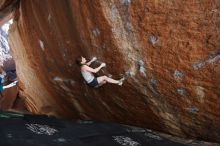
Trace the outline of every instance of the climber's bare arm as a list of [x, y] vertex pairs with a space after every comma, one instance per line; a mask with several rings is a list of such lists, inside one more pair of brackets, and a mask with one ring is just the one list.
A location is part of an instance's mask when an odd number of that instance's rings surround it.
[[82, 68], [82, 70], [87, 71], [93, 73], [98, 73], [96, 72], [100, 71], [100, 69], [106, 66], [105, 63], [102, 63], [100, 66], [94, 69], [86, 65], [85, 64]]
[[85, 64], [89, 66], [90, 64], [91, 66], [92, 61], [93, 62], [95, 61], [91, 60]]
[[90, 61], [85, 64], [88, 65], [88, 66], [92, 64], [91, 63], [97, 60], [96, 56], [95, 58], [94, 56]]

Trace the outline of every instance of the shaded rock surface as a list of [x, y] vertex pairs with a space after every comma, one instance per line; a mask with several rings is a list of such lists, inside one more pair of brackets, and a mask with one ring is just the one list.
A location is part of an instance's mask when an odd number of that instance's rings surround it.
[[3, 110], [7, 110], [12, 108], [13, 107], [13, 103], [14, 103], [17, 97], [18, 91], [18, 87], [15, 85], [12, 86], [4, 89], [3, 93], [4, 97], [0, 99], [0, 109]]
[[[45, 1], [33, 0], [22, 0], [20, 3], [19, 14], [10, 30], [9, 36], [18, 75], [20, 89], [19, 94], [24, 99], [29, 111], [38, 114], [44, 114], [67, 118], [77, 118], [107, 121], [112, 121], [145, 127], [181, 136], [201, 138], [207, 140], [220, 142], [220, 49], [220, 1], [216, 0], [173, 1], [155, 0], [96, 0], [92, 1], [84, 0], [49, 0]], [[93, 89], [84, 84], [79, 69], [75, 63], [75, 58], [80, 55], [90, 58], [95, 56], [100, 60], [105, 62], [108, 66], [98, 75], [109, 74], [114, 78], [128, 77], [123, 86], [107, 85], [97, 89]]]
[[10, 19], [11, 19], [13, 14], [12, 13], [17, 7], [19, 3], [20, 0], [1, 0], [0, 3], [0, 26], [1, 26], [5, 23]]
[[3, 87], [4, 89], [3, 93], [3, 97], [0, 97], [0, 110], [7, 111], [14, 111], [28, 113], [25, 103], [25, 100], [21, 99], [18, 95], [18, 92], [19, 90], [17, 85], [16, 82], [14, 82], [12, 83], [7, 85]]

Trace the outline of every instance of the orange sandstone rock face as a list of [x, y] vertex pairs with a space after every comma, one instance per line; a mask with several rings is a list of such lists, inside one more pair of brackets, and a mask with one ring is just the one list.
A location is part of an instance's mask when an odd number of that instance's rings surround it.
[[[43, 1], [35, 0], [20, 1], [19, 16], [10, 29], [10, 44], [12, 48], [21, 89], [20, 94], [25, 100], [26, 104], [31, 112], [38, 114], [44, 114], [67, 118], [78, 118], [118, 122], [150, 128], [181, 136], [195, 137], [220, 142], [220, 42], [220, 2], [216, 0], [173, 1], [169, 0], [96, 0], [92, 1], [84, 0], [70, 0], [66, 1], [58, 0]], [[108, 65], [99, 75], [107, 74], [115, 78], [128, 77], [122, 87], [109, 84], [97, 89], [89, 88], [83, 81], [78, 67], [75, 63], [75, 58], [80, 55], [86, 56], [89, 58], [96, 57]]]
[[8, 88], [4, 89], [3, 93], [3, 97], [4, 98], [0, 97], [0, 110], [10, 110], [12, 109], [18, 93], [18, 88], [15, 84], [15, 86], [7, 87]]

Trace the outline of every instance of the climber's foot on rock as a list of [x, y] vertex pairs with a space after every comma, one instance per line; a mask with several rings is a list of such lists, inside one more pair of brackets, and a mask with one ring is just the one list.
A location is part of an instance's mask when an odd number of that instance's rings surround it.
[[118, 85], [122, 86], [123, 83], [125, 79], [124, 77], [120, 79]]

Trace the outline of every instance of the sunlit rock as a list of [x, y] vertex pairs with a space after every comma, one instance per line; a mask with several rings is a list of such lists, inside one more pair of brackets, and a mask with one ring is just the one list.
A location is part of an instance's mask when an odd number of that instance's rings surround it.
[[[70, 0], [66, 1], [58, 0], [49, 1], [29, 0], [20, 0], [19, 15], [10, 29], [10, 41], [18, 75], [20, 89], [19, 93], [23, 98], [30, 111], [37, 114], [44, 114], [67, 118], [78, 118], [108, 121], [112, 121], [145, 127], [170, 133], [175, 135], [195, 137], [220, 142], [220, 62], [219, 56], [220, 38], [220, 17], [219, 13], [220, 7], [220, 2], [216, 0], [171, 1], [165, 0], [125, 0], [121, 1], [109, 0]], [[89, 88], [83, 81], [78, 67], [74, 62], [78, 55], [86, 56], [91, 59], [95, 55], [100, 62], [105, 62], [108, 66], [98, 75], [111, 74], [114, 79], [126, 75], [126, 80], [122, 87], [109, 84], [97, 89]]]

